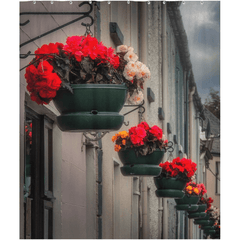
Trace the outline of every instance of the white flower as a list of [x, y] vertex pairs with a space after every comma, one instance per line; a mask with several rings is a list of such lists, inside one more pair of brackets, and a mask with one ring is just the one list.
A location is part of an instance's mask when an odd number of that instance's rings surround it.
[[129, 103], [138, 105], [139, 104], [143, 101], [143, 93], [140, 91], [135, 90], [133, 94], [130, 96], [128, 96], [128, 101]]
[[151, 78], [150, 77], [151, 75], [149, 70], [147, 66], [146, 68], [146, 65], [139, 62], [137, 65], [138, 71], [136, 75], [136, 78], [139, 79], [143, 78], [143, 80], [147, 80]]
[[130, 51], [128, 51], [124, 56], [124, 60], [128, 61], [126, 62], [132, 61], [136, 62], [138, 58], [138, 57], [134, 52]]
[[127, 62], [129, 63], [125, 66], [123, 74], [126, 79], [132, 81], [135, 76], [137, 72], [137, 70], [136, 63], [132, 61], [129, 61], [131, 62]]
[[133, 52], [134, 50], [134, 48], [132, 47], [128, 47], [128, 51], [129, 51]]
[[125, 45], [120, 45], [119, 47], [118, 45], [116, 52], [118, 53], [123, 52], [127, 52], [128, 51], [128, 47]]

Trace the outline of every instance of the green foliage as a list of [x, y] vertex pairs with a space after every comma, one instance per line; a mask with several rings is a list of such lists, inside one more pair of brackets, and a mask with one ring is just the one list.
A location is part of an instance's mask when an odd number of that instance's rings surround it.
[[210, 91], [208, 98], [205, 100], [204, 107], [206, 108], [212, 113], [219, 119], [220, 119], [220, 98], [219, 91], [215, 91], [215, 90], [211, 88]]

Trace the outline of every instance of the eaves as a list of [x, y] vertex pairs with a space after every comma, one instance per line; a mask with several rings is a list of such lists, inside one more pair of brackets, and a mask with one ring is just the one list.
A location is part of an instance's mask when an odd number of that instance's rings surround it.
[[190, 58], [190, 54], [188, 45], [188, 41], [186, 32], [183, 25], [182, 16], [179, 7], [181, 4], [180, 0], [175, 2], [167, 2], [167, 9], [171, 24], [173, 30], [181, 61], [183, 66], [185, 70], [190, 72], [189, 85], [190, 91], [194, 86], [195, 88], [195, 92], [193, 96], [193, 99], [194, 105], [197, 110], [200, 114], [199, 114], [202, 119], [205, 120], [205, 116], [203, 110], [203, 105], [197, 91], [197, 87], [195, 82], [193, 73], [192, 68], [192, 64]]

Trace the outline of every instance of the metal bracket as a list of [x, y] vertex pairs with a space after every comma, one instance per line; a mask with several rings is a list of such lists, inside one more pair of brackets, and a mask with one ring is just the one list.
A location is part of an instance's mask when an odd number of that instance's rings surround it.
[[[168, 141], [168, 147], [166, 147], [166, 151], [167, 151], [171, 153], [174, 151], [173, 144], [173, 142], [172, 141]], [[169, 146], [169, 144], [170, 144], [170, 145]], [[171, 149], [172, 150], [170, 150], [170, 149]], [[169, 151], [168, 151], [168, 150], [169, 150]]]
[[[87, 5], [90, 7], [89, 11], [83, 12], [24, 12], [20, 13], [20, 17], [22, 15], [84, 15], [80, 17], [66, 23], [60, 26], [33, 38], [21, 44], [20, 43], [20, 48], [25, 45], [34, 41], [40, 38], [56, 31], [64, 27], [81, 20], [85, 18], [90, 18], [91, 22], [91, 23], [88, 24], [84, 23], [80, 23], [84, 26], [92, 26], [94, 22], [94, 20], [92, 16], [90, 16], [91, 11], [92, 13], [93, 8], [92, 4], [89, 4], [89, 2], [83, 2], [78, 5], [80, 7], [84, 6], [82, 5]], [[28, 24], [31, 21], [29, 20], [28, 20], [23, 23], [20, 23], [20, 26], [24, 26]], [[22, 56], [22, 58], [26, 58], [27, 56], [27, 54], [24, 55], [26, 56]]]
[[[145, 111], [145, 107], [143, 107], [143, 106], [145, 102], [144, 99], [142, 103], [143, 104], [137, 105], [124, 105], [124, 107], [137, 107], [132, 110], [122, 115], [125, 116], [131, 113], [132, 112], [133, 112], [138, 109], [140, 110], [141, 109], [144, 111], [140, 111], [138, 112], [142, 115]], [[129, 120], [128, 122], [124, 122], [124, 125], [127, 126], [129, 125]]]
[[[108, 132], [109, 134], [109, 131], [104, 131], [106, 132], [93, 132], [95, 133], [91, 132], [83, 132], [83, 134], [87, 140], [88, 139], [90, 141], [98, 141], [104, 137]], [[90, 135], [91, 135], [91, 137], [87, 136]], [[100, 137], [99, 135], [100, 133]]]

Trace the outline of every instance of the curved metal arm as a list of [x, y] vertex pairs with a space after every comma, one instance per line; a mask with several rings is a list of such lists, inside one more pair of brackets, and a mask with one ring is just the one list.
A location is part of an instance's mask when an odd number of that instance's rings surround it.
[[[171, 141], [168, 142], [168, 147], [166, 147], [166, 151], [171, 152], [171, 154], [174, 150], [173, 146], [173, 142]], [[171, 151], [167, 151], [170, 149], [171, 149]], [[170, 145], [169, 146], [169, 144], [170, 144]]]
[[[94, 22], [93, 16], [89, 15], [92, 12], [93, 8], [92, 4], [89, 4], [89, 2], [83, 2], [79, 4], [79, 8], [80, 7], [87, 4], [90, 8], [89, 11], [83, 12], [23, 12], [19, 14], [22, 15], [80, 15], [84, 15], [80, 17], [62, 25], [49, 31], [44, 33], [21, 44], [20, 43], [20, 48], [25, 45], [36, 40], [40, 38], [56, 31], [64, 27], [81, 20], [85, 18], [90, 18], [91, 22], [89, 23], [82, 23], [83, 26], [92, 26]], [[20, 23], [20, 26], [23, 26], [30, 22], [28, 19], [26, 22], [22, 23]]]
[[[107, 133], [110, 133], [107, 131], [105, 132], [101, 132], [101, 136], [96, 136], [99, 134], [97, 133], [94, 134], [89, 132], [84, 132], [83, 135], [90, 141], [98, 141], [104, 137]], [[90, 135], [95, 137], [93, 138], [89, 138], [91, 137], [87, 136], [87, 134], [91, 134]]]

